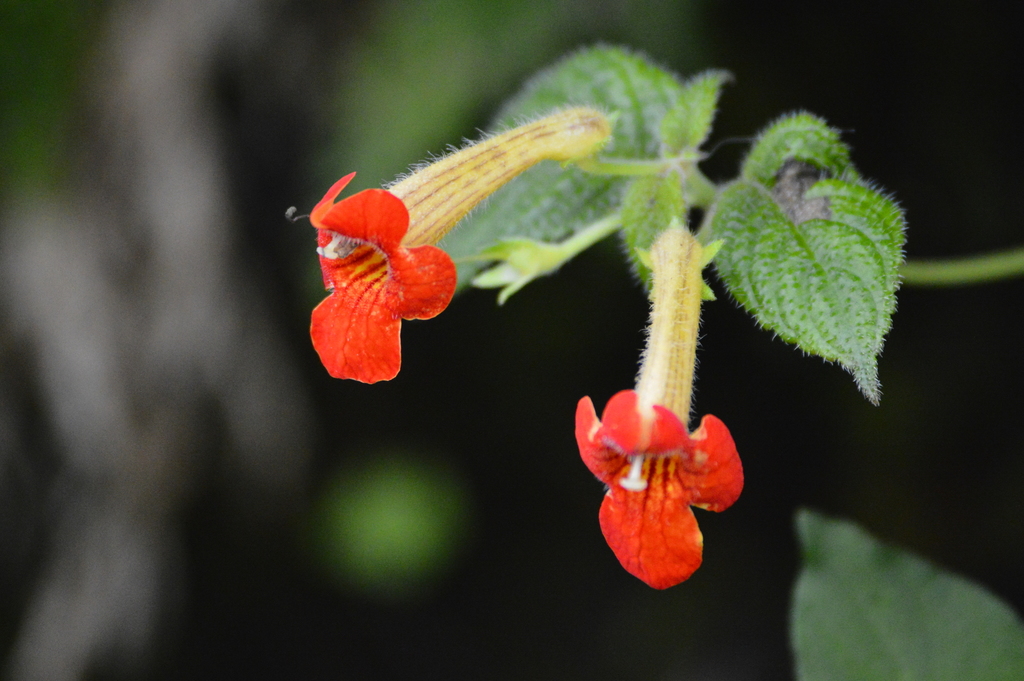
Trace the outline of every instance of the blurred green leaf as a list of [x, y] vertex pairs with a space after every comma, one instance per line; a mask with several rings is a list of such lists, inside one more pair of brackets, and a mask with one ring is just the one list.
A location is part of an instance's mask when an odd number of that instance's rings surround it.
[[728, 186], [719, 196], [710, 221], [712, 237], [727, 243], [715, 265], [730, 293], [764, 326], [809, 353], [840, 363], [852, 374], [862, 393], [875, 404], [880, 398], [876, 364], [894, 311], [905, 226], [901, 210], [892, 200], [860, 182], [836, 133], [810, 115], [802, 114], [777, 122], [763, 135], [744, 164], [743, 178]]
[[[537, 76], [499, 114], [495, 128], [504, 128], [569, 105], [591, 105], [617, 116], [614, 133], [601, 155], [632, 158], [656, 158], [660, 150], [659, 126], [666, 112], [675, 106], [683, 89], [676, 77], [658, 68], [640, 56], [619, 48], [597, 47], [575, 53]], [[564, 169], [552, 162], [544, 162], [525, 173], [498, 192], [440, 244], [456, 258], [473, 256], [503, 239], [524, 238], [547, 242], [563, 240], [611, 212], [628, 181], [622, 178], [591, 175], [572, 167]], [[460, 284], [465, 284], [480, 267], [477, 262], [460, 263]]]
[[352, 17], [352, 30], [339, 54], [343, 61], [332, 70], [345, 77], [328, 79], [340, 87], [333, 93], [338, 117], [331, 144], [321, 158], [323, 181], [356, 169], [359, 173], [351, 188], [355, 190], [385, 184], [421, 158], [427, 148], [438, 152], [471, 129], [482, 113], [496, 106], [510, 83], [546, 63], [548, 56], [564, 50], [568, 20], [557, 4], [540, 0], [432, 0], [428, 2], [382, 1], [368, 4], [360, 18]]
[[68, 137], [74, 128], [72, 119], [83, 73], [83, 62], [93, 41], [101, 13], [97, 4], [78, 0], [38, 0], [34, 2], [0, 2], [0, 130], [0, 192], [17, 186], [56, 185], [67, 168]]
[[643, 260], [656, 239], [670, 224], [675, 217], [682, 225], [685, 220], [685, 208], [681, 178], [678, 173], [672, 172], [662, 176], [640, 176], [628, 186], [622, 206], [623, 235], [634, 269], [645, 285], [650, 286], [651, 270]]
[[803, 550], [804, 564], [795, 588], [791, 629], [798, 681], [1017, 681], [1024, 678], [1024, 627], [1014, 611], [978, 584], [939, 569], [923, 559], [875, 540], [857, 526], [804, 510], [797, 515], [797, 527]]
[[665, 155], [674, 155], [685, 149], [698, 149], [704, 142], [710, 133], [712, 124], [716, 114], [721, 87], [732, 80], [732, 76], [729, 72], [720, 70], [710, 70], [697, 75], [686, 82], [683, 92], [677, 105], [667, 113], [661, 123], [660, 130]]

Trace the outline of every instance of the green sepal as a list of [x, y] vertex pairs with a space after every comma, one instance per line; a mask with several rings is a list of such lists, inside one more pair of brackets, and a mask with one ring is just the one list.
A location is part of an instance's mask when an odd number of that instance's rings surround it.
[[[702, 252], [701, 265], [702, 269], [712, 263], [717, 255], [725, 244], [724, 240], [719, 239], [711, 242], [703, 247]], [[702, 283], [702, 300], [707, 301], [713, 301], [717, 300], [717, 296], [705, 280]]]
[[500, 261], [495, 265], [473, 278], [472, 285], [479, 288], [503, 288], [498, 297], [498, 305], [503, 305], [509, 297], [537, 278], [551, 273], [580, 253], [621, 228], [621, 219], [618, 213], [612, 213], [580, 230], [564, 241], [557, 243], [548, 243], [527, 239], [508, 239], [486, 249], [478, 255], [466, 259], [472, 261]]
[[[501, 111], [492, 129], [503, 129], [569, 105], [590, 105], [617, 117], [612, 136], [601, 155], [637, 159], [656, 159], [660, 151], [659, 126], [666, 112], [676, 105], [683, 89], [679, 79], [636, 54], [619, 48], [597, 47], [576, 52], [535, 77]], [[505, 239], [525, 238], [543, 242], [562, 241], [614, 210], [630, 178], [592, 175], [573, 167], [563, 168], [554, 162], [542, 162], [497, 192], [439, 244], [459, 262], [459, 286], [466, 286], [482, 265], [466, 259]]]
[[725, 241], [721, 239], [717, 239], [703, 246], [702, 250], [701, 267], [705, 267], [712, 263], [715, 258], [725, 245]]
[[682, 224], [685, 217], [685, 207], [681, 178], [677, 172], [671, 172], [664, 175], [641, 176], [633, 180], [627, 190], [622, 203], [622, 235], [635, 271], [647, 287], [651, 286], [651, 272], [648, 252], [657, 237], [674, 222]]
[[905, 227], [901, 209], [887, 197], [868, 187], [838, 180], [819, 181], [803, 195], [806, 201], [820, 201], [806, 213], [819, 216], [796, 224], [763, 184], [740, 179], [722, 191], [709, 224], [712, 237], [724, 239], [728, 246], [716, 258], [715, 267], [732, 296], [765, 327], [809, 353], [840, 363], [851, 373], [863, 394], [874, 403], [878, 403], [877, 357], [892, 322]]
[[502, 305], [513, 295], [534, 279], [554, 271], [564, 263], [566, 259], [558, 245], [545, 243], [527, 239], [510, 239], [501, 242], [482, 251], [477, 259], [482, 260], [496, 260], [500, 262], [473, 278], [472, 285], [478, 288], [496, 288], [503, 287], [498, 296], [498, 304]]
[[796, 160], [808, 163], [826, 172], [827, 176], [854, 181], [860, 179], [850, 160], [848, 147], [841, 141], [839, 131], [829, 127], [824, 120], [808, 113], [798, 113], [784, 116], [772, 124], [759, 135], [743, 164], [741, 172], [742, 178], [760, 183], [770, 189], [774, 187], [779, 172], [787, 161]]
[[673, 156], [687, 149], [697, 149], [704, 143], [709, 135], [716, 112], [722, 86], [733, 80], [732, 74], [723, 70], [709, 70], [692, 77], [685, 84], [678, 104], [665, 115], [660, 126], [663, 154], [667, 156]]
[[979, 584], [940, 569], [916, 556], [878, 541], [856, 526], [803, 510], [796, 516], [804, 563], [793, 594], [791, 633], [797, 681], [888, 681], [894, 679], [941, 681], [1015, 681], [1024, 678], [1024, 627], [1014, 611]]

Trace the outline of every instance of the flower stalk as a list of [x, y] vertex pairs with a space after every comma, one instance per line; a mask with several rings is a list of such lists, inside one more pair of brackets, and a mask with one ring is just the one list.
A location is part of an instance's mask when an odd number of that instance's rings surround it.
[[675, 170], [683, 179], [683, 192], [688, 205], [701, 208], [707, 208], [713, 203], [717, 195], [717, 187], [697, 168], [697, 163], [704, 158], [704, 154], [691, 149], [675, 156], [652, 159], [602, 158], [592, 156], [581, 159], [576, 162], [577, 167], [586, 172], [598, 175], [634, 177], [652, 175], [663, 175]]

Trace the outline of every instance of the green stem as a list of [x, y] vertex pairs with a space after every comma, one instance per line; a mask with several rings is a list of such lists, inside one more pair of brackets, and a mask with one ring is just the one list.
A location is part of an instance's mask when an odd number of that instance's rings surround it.
[[559, 244], [564, 253], [568, 254], [567, 260], [582, 252], [616, 231], [622, 226], [620, 213], [613, 213], [603, 218], [598, 220]]
[[684, 178], [684, 190], [687, 203], [692, 206], [706, 208], [713, 204], [717, 194], [717, 187], [696, 166], [701, 157], [696, 152], [685, 152], [675, 157], [647, 160], [649, 159], [623, 159], [590, 157], [573, 161], [581, 170], [593, 174], [623, 176], [657, 175], [674, 169], [679, 171]]
[[1024, 246], [1012, 250], [963, 258], [953, 259], [914, 260], [906, 262], [901, 266], [900, 273], [906, 284], [920, 286], [946, 286], [965, 285], [989, 282], [1024, 275]]
[[702, 158], [698, 153], [691, 151], [672, 157], [653, 159], [601, 158], [593, 156], [573, 161], [575, 165], [586, 172], [593, 174], [627, 176], [650, 175], [656, 175], [681, 166], [693, 165]]
[[591, 174], [624, 176], [653, 175], [660, 174], [673, 167], [675, 163], [675, 159], [656, 159], [652, 160], [638, 159], [620, 159], [591, 157], [574, 161], [574, 164], [582, 170]]

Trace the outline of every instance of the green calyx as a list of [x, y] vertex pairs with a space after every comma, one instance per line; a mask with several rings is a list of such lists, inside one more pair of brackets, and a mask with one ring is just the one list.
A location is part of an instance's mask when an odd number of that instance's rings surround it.
[[508, 239], [486, 249], [472, 259], [500, 262], [475, 277], [471, 283], [478, 288], [502, 288], [498, 296], [498, 305], [503, 305], [510, 297], [536, 278], [552, 273], [572, 258], [617, 230], [622, 225], [619, 214], [613, 214], [595, 222], [566, 240], [558, 243], [548, 243], [527, 239]]

